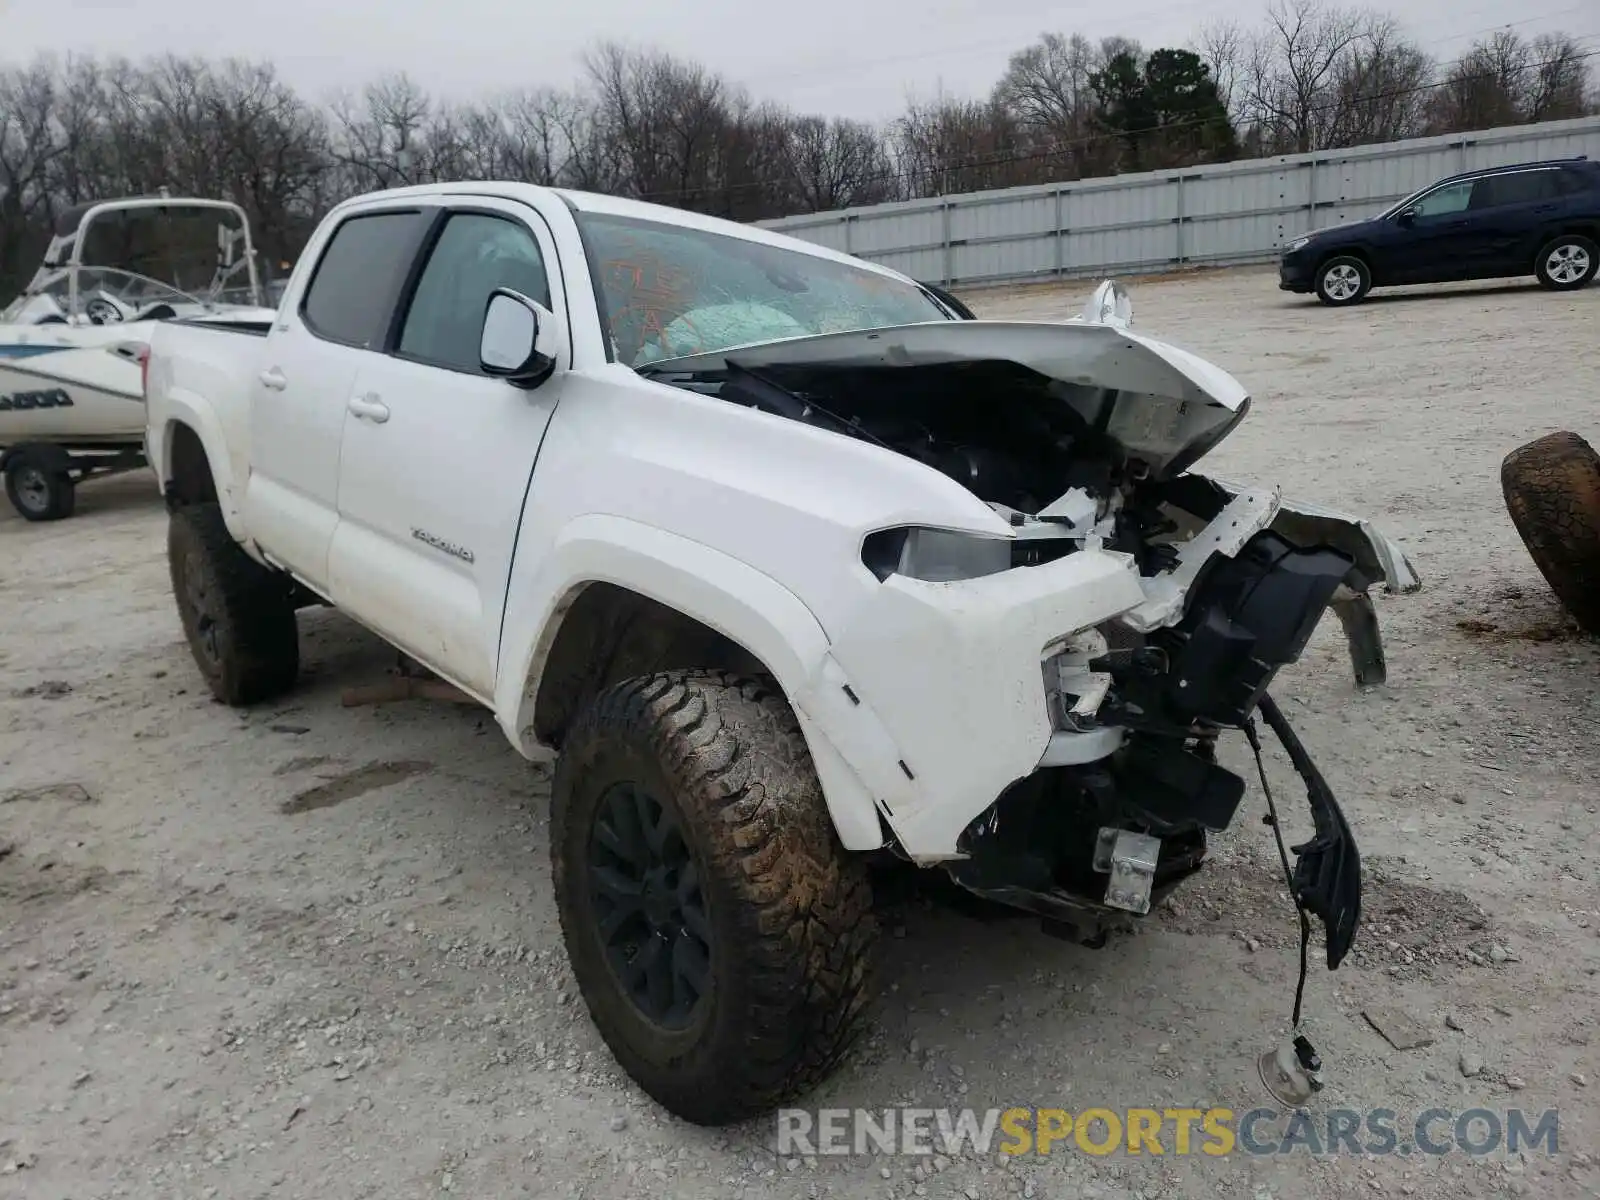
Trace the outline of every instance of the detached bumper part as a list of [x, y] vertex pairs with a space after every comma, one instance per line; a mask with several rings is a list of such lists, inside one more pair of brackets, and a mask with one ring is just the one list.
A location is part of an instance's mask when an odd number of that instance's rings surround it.
[[1305, 783], [1315, 831], [1311, 840], [1291, 848], [1296, 857], [1292, 884], [1297, 902], [1323, 921], [1326, 933], [1326, 952], [1328, 969], [1335, 970], [1350, 951], [1361, 916], [1361, 858], [1349, 826], [1331, 790], [1274, 700], [1267, 694], [1260, 699], [1259, 710]]
[[1110, 874], [1104, 899], [1107, 906], [1143, 915], [1149, 912], [1161, 845], [1159, 838], [1127, 830], [1107, 827], [1099, 830], [1093, 863], [1094, 871]]

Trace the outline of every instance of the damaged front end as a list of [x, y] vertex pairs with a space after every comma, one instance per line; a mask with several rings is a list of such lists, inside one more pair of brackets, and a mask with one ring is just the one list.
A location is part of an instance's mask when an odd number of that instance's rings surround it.
[[[948, 865], [953, 878], [971, 891], [1039, 914], [1058, 935], [1096, 946], [1125, 914], [1143, 915], [1204, 863], [1207, 836], [1231, 825], [1245, 790], [1244, 779], [1217, 762], [1217, 740], [1226, 729], [1245, 731], [1267, 787], [1254, 721], [1259, 711], [1305, 784], [1314, 831], [1283, 863], [1297, 908], [1323, 921], [1327, 967], [1335, 970], [1351, 949], [1360, 917], [1362, 864], [1349, 824], [1328, 784], [1267, 689], [1280, 669], [1298, 659], [1329, 608], [1341, 621], [1357, 685], [1382, 684], [1387, 670], [1371, 589], [1380, 584], [1392, 592], [1413, 592], [1421, 582], [1401, 549], [1366, 522], [1334, 511], [1195, 474], [1167, 472], [1125, 491], [1110, 513], [1086, 494], [1069, 494], [1038, 514], [1008, 513], [1020, 541], [1044, 546], [1075, 518], [1084, 545], [1127, 553], [1138, 563], [1146, 602], [1093, 630], [1081, 631], [1044, 658], [1045, 688], [1055, 733], [1037, 771], [1014, 784], [961, 835], [962, 860]], [[1082, 319], [1127, 327], [1126, 300], [1103, 286]], [[1106, 754], [1105, 732], [1116, 731], [1116, 747]]]
[[[1184, 476], [1182, 486], [1152, 494], [1166, 538], [1145, 529], [1142, 551], [1170, 564], [1144, 578], [1145, 602], [1100, 627], [1069, 639], [1044, 659], [1045, 690], [1055, 730], [1039, 770], [1016, 783], [965, 830], [959, 846], [967, 857], [948, 866], [955, 880], [974, 892], [1037, 912], [1061, 935], [1098, 945], [1107, 927], [1128, 914], [1143, 915], [1204, 862], [1207, 836], [1233, 823], [1246, 782], [1217, 761], [1217, 741], [1226, 730], [1253, 731], [1258, 711], [1305, 782], [1315, 833], [1295, 849], [1295, 900], [1324, 921], [1329, 969], [1337, 967], [1351, 946], [1360, 911], [1360, 858], [1350, 830], [1331, 790], [1267, 691], [1279, 670], [1297, 659], [1330, 606], [1343, 617], [1358, 682], [1382, 682], [1384, 663], [1366, 576], [1357, 556], [1325, 541], [1301, 546], [1277, 531], [1284, 510], [1274, 492], [1227, 493], [1199, 476]], [[1105, 732], [1114, 732], [1116, 745], [1106, 754]], [[1415, 576], [1395, 574], [1408, 587]]]
[[1412, 591], [1419, 582], [1400, 548], [1361, 520], [1191, 472], [1248, 414], [1249, 395], [1228, 373], [1178, 347], [1133, 333], [1127, 295], [1108, 282], [1070, 322], [940, 322], [801, 338], [652, 364], [650, 377], [878, 445], [951, 477], [999, 517], [991, 534], [909, 525], [867, 531], [860, 560], [881, 586], [834, 635], [824, 681], [849, 695], [852, 730], [874, 720], [882, 738], [858, 737], [863, 776], [879, 762], [896, 763], [903, 780], [883, 771], [873, 793], [902, 853], [917, 862], [941, 865], [967, 890], [1041, 915], [1053, 930], [1094, 945], [1112, 924], [1146, 912], [1205, 861], [1207, 836], [1234, 821], [1245, 781], [1217, 761], [1217, 741], [1229, 729], [1254, 737], [1258, 711], [1304, 779], [1315, 829], [1290, 872], [1296, 902], [1325, 922], [1330, 969], [1348, 954], [1360, 913], [1360, 857], [1336, 799], [1267, 692], [1279, 669], [1297, 660], [1330, 607], [1342, 622], [1357, 683], [1382, 683], [1386, 667], [1370, 590]]

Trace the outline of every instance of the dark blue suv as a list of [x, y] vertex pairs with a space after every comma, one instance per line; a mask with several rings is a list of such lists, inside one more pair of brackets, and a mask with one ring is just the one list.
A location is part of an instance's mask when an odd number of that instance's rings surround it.
[[1290, 244], [1280, 260], [1280, 289], [1317, 295], [1327, 305], [1357, 304], [1375, 287], [1535, 275], [1546, 288], [1571, 291], [1592, 281], [1600, 264], [1600, 164], [1577, 158], [1480, 170], [1450, 177], [1412, 194], [1373, 219], [1317, 231]]

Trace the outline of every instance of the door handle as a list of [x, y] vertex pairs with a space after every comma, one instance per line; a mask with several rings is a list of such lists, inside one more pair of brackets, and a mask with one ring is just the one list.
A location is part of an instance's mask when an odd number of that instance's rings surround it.
[[272, 367], [261, 371], [259, 379], [262, 386], [270, 390], [281, 391], [287, 387], [287, 380], [282, 370], [276, 367]]
[[369, 393], [363, 396], [352, 397], [347, 403], [348, 411], [358, 418], [368, 420], [380, 424], [389, 420], [390, 410], [374, 394]]

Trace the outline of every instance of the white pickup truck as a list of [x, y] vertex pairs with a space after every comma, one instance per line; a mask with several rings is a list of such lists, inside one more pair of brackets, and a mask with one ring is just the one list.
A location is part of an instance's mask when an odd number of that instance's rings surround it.
[[1202, 866], [1207, 834], [1231, 823], [1245, 783], [1215, 761], [1217, 737], [1264, 715], [1306, 780], [1317, 836], [1295, 849], [1294, 898], [1326, 923], [1329, 968], [1348, 951], [1359, 914], [1360, 859], [1333, 796], [1265, 691], [1331, 606], [1344, 623], [1358, 681], [1380, 682], [1384, 668], [1370, 588], [1418, 585], [1402, 551], [1364, 522], [1188, 472], [1248, 411], [1246, 390], [1215, 365], [1131, 330], [1125, 294], [1104, 284], [1084, 315], [1058, 324], [970, 321], [932, 290], [884, 268], [768, 232], [640, 203], [514, 183], [396, 189], [341, 203], [316, 230], [269, 325], [162, 324], [146, 361], [147, 450], [169, 503], [174, 595], [197, 663], [219, 700], [242, 706], [285, 692], [297, 678], [296, 609], [331, 603], [488, 707], [523, 756], [556, 757], [550, 837], [556, 897], [571, 963], [595, 1024], [623, 1066], [668, 1109], [700, 1123], [728, 1122], [764, 1110], [822, 1078], [862, 1025], [875, 938], [867, 865], [876, 854], [943, 870], [969, 891], [1036, 913], [1054, 930], [1093, 944]]

